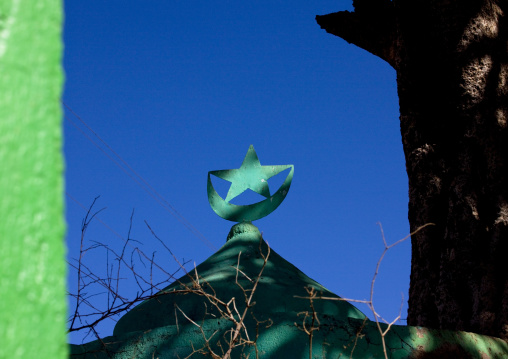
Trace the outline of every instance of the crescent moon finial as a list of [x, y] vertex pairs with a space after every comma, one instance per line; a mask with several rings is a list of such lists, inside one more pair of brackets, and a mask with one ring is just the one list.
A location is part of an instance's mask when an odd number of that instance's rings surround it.
[[[208, 173], [207, 189], [209, 202], [213, 210], [221, 217], [228, 220], [236, 222], [250, 222], [265, 217], [276, 209], [282, 202], [285, 198], [289, 190], [292, 180], [294, 172], [294, 165], [262, 166], [252, 144], [248, 150], [240, 168], [236, 169], [212, 171]], [[229, 202], [242, 193], [249, 189], [265, 197], [265, 200], [249, 205], [235, 205]], [[271, 196], [267, 180], [290, 167], [290, 171], [284, 182], [276, 192]], [[218, 177], [232, 183], [231, 184], [225, 200], [217, 193], [212, 184], [211, 175]]]

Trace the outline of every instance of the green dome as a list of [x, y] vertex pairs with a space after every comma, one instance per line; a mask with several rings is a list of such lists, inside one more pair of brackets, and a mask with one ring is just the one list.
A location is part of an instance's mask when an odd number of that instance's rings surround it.
[[[307, 276], [272, 250], [263, 270], [264, 260], [262, 254], [268, 253], [268, 245], [262, 240], [258, 229], [249, 222], [234, 225], [224, 246], [188, 275], [195, 276], [198, 272], [199, 284], [185, 275], [163, 290], [154, 298], [138, 305], [119, 320], [112, 336], [100, 339], [81, 345], [70, 345], [70, 357], [74, 359], [144, 359], [223, 358], [232, 344], [230, 359], [251, 358], [271, 359], [286, 358], [298, 359], [317, 358], [335, 359], [340, 358], [369, 359], [386, 357], [379, 330], [386, 331], [385, 344], [390, 359], [433, 358], [438, 354], [442, 357], [460, 357], [456, 354], [470, 353], [471, 357], [505, 358], [508, 351], [508, 344], [500, 339], [467, 333], [394, 325], [388, 330], [386, 323], [378, 326], [352, 305], [344, 301], [314, 300], [315, 320], [304, 313], [312, 314], [309, 299], [299, 298], [309, 296], [305, 288], [311, 287], [326, 297], [338, 297]], [[244, 322], [239, 340], [232, 342], [232, 334], [237, 328], [235, 324], [220, 314], [213, 304], [213, 297], [229, 305], [237, 321], [246, 308], [245, 293], [248, 297], [262, 268], [263, 271]], [[310, 336], [302, 326], [305, 320], [305, 329], [314, 328]], [[200, 290], [199, 294], [189, 292], [189, 288]]]
[[[195, 277], [197, 272], [201, 286], [207, 292], [226, 302], [234, 298], [237, 309], [241, 312], [245, 305], [245, 294], [236, 282], [238, 275], [238, 283], [248, 290], [252, 288], [252, 284], [244, 275], [255, 281], [262, 268], [264, 261], [261, 252], [266, 255], [269, 247], [262, 238], [258, 228], [250, 223], [241, 223], [232, 227], [225, 245], [205, 261], [196, 267], [196, 271], [192, 271], [161, 291], [157, 296], [138, 305], [119, 320], [114, 330], [114, 335], [121, 335], [129, 332], [142, 331], [170, 325], [190, 324], [180, 311], [175, 309], [175, 305], [190, 319], [197, 322], [219, 318], [220, 314], [204, 296], [192, 293], [180, 293], [195, 286], [189, 276]], [[258, 321], [274, 320], [294, 323], [303, 321], [297, 314], [310, 310], [310, 300], [297, 297], [309, 297], [305, 287], [312, 287], [324, 297], [339, 297], [306, 275], [271, 249], [269, 257], [254, 295], [252, 313]], [[314, 302], [315, 311], [329, 317], [365, 319], [365, 315], [352, 305], [343, 301], [318, 300]], [[246, 319], [246, 322], [254, 320], [250, 314]], [[239, 262], [238, 273], [236, 267]]]

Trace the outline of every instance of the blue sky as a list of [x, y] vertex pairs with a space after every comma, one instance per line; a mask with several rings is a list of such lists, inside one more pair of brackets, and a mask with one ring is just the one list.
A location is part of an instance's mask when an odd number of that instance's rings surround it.
[[[99, 143], [98, 139], [67, 109], [65, 123], [66, 192], [86, 207], [100, 194], [95, 209], [106, 207], [97, 217], [126, 239], [131, 213], [135, 209], [130, 237], [139, 241], [147, 254], [157, 250], [156, 261], [170, 270], [178, 267], [146, 228], [145, 219], [178, 258], [199, 264], [224, 244], [232, 223], [222, 219], [211, 210], [206, 193], [207, 171], [239, 168], [250, 144], [254, 145], [262, 165], [295, 164], [294, 179], [287, 198], [274, 213], [254, 223], [275, 251], [333, 292], [344, 297], [365, 299], [369, 296], [370, 282], [383, 246], [377, 222], [382, 222], [388, 242], [394, 242], [408, 234], [407, 207], [407, 180], [399, 127], [395, 71], [382, 60], [322, 30], [315, 21], [314, 16], [351, 8], [351, 1], [263, 1], [247, 2], [219, 1], [65, 1], [64, 64], [66, 79], [63, 101], [174, 208], [188, 224], [199, 231], [206, 240], [196, 235], [151, 197], [104, 153], [114, 157], [102, 143], [103, 153], [72, 124]], [[387, 253], [377, 281], [374, 300], [379, 313], [390, 320], [397, 315], [403, 292], [405, 300], [402, 316], [406, 317], [410, 267], [410, 245], [409, 240]], [[67, 196], [67, 242], [69, 259], [79, 257], [80, 227], [85, 211]], [[100, 222], [95, 219], [88, 228], [85, 240], [102, 242], [121, 250], [122, 240]], [[99, 274], [105, 275], [105, 258], [96, 250], [85, 253], [84, 261]], [[76, 292], [76, 271], [69, 269], [69, 290]], [[136, 293], [133, 281], [123, 280], [122, 291]], [[110, 335], [114, 322], [98, 328], [102, 336]], [[79, 333], [71, 335], [70, 341], [79, 344], [83, 339]], [[272, 194], [278, 187], [275, 177], [271, 187]], [[251, 196], [243, 199], [246, 203], [257, 198]]]

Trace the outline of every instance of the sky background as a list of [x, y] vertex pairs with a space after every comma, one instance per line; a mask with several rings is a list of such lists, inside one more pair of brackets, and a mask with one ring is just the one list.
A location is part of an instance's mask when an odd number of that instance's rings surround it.
[[[274, 250], [312, 278], [340, 296], [367, 300], [377, 261], [384, 248], [377, 221], [382, 223], [388, 243], [408, 235], [407, 206], [407, 180], [399, 127], [395, 71], [381, 59], [322, 30], [315, 21], [315, 15], [353, 9], [350, 0], [319, 1], [147, 1], [65, 1], [64, 64], [66, 79], [63, 101], [74, 113], [65, 109], [66, 209], [68, 258], [79, 258], [81, 226], [87, 208], [98, 195], [95, 210], [106, 207], [90, 224], [85, 235], [85, 248], [96, 240], [120, 251], [129, 231], [130, 217], [134, 209], [130, 238], [137, 240], [127, 251], [137, 246], [149, 255], [156, 250], [155, 262], [173, 272], [179, 267], [147, 229], [145, 219], [179, 260], [199, 264], [224, 244], [232, 222], [221, 219], [211, 210], [206, 193], [207, 171], [239, 168], [250, 144], [254, 145], [262, 165], [295, 164], [295, 173], [289, 194], [279, 208], [267, 217], [254, 222]], [[402, 318], [406, 318], [410, 268], [410, 244], [408, 240], [386, 254], [376, 283], [374, 302], [379, 313], [390, 320], [396, 317], [404, 294]], [[132, 179], [112, 150], [158, 192], [182, 217], [174, 216]], [[106, 277], [106, 257], [100, 248], [85, 252], [83, 260], [95, 273]], [[85, 291], [100, 303], [107, 303], [102, 289], [91, 286]], [[120, 281], [121, 292], [135, 294], [136, 284], [132, 278]], [[76, 269], [69, 268], [69, 292], [77, 293]], [[111, 335], [114, 322], [110, 321], [98, 327], [100, 336]], [[95, 339], [76, 332], [69, 339], [72, 344]], [[273, 194], [285, 176], [268, 183]], [[254, 196], [245, 196], [238, 205], [259, 200]], [[372, 318], [365, 305], [357, 307]], [[75, 302], [71, 297], [69, 311], [74, 312]]]

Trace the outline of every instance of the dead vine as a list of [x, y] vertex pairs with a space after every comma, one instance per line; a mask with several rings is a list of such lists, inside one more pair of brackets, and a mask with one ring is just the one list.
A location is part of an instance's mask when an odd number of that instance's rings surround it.
[[[199, 324], [194, 321], [190, 318], [175, 304], [176, 308], [190, 323], [199, 328], [202, 337], [205, 342], [203, 346], [197, 349], [192, 345], [192, 352], [185, 359], [191, 358], [195, 354], [208, 354], [214, 359], [230, 359], [234, 349], [240, 347], [244, 348], [248, 346], [254, 347], [257, 359], [259, 358], [259, 353], [257, 347], [257, 340], [259, 336], [259, 326], [266, 323], [266, 328], [270, 327], [273, 323], [271, 319], [264, 321], [257, 320], [252, 312], [251, 308], [256, 304], [253, 300], [255, 294], [261, 277], [268, 261], [271, 247], [267, 246], [267, 254], [263, 253], [261, 245], [264, 241], [260, 237], [259, 252], [263, 259], [263, 263], [259, 272], [253, 280], [240, 269], [241, 251], [238, 255], [237, 265], [233, 267], [236, 272], [235, 284], [240, 288], [244, 296], [243, 300], [244, 308], [239, 310], [237, 304], [237, 300], [235, 297], [231, 298], [226, 302], [218, 297], [210, 284], [202, 279], [197, 272], [196, 267], [193, 275], [186, 276], [192, 281], [190, 285], [179, 282], [184, 289], [170, 292], [173, 293], [190, 293], [205, 297], [209, 304], [217, 310], [221, 318], [233, 323], [233, 327], [222, 335], [227, 347], [223, 348], [220, 341], [217, 343], [222, 352], [220, 354], [213, 350], [211, 342], [217, 331], [207, 337], [203, 328], [203, 323]], [[245, 324], [245, 318], [250, 312], [256, 323], [256, 330], [255, 337], [251, 338]], [[242, 285], [239, 280], [239, 276], [245, 278], [248, 282], [252, 284], [252, 288], [247, 288]], [[207, 292], [202, 284], [206, 284], [207, 288], [211, 289], [213, 293]], [[250, 356], [245, 354], [244, 359]], [[208, 314], [207, 310], [204, 317]]]
[[[387, 252], [387, 251], [405, 241], [423, 229], [434, 224], [430, 223], [421, 226], [405, 237], [389, 245], [387, 243], [382, 226], [379, 222], [378, 224], [380, 228], [384, 249], [377, 263], [374, 275], [371, 281], [370, 295], [368, 300], [362, 300], [346, 298], [326, 297], [319, 295], [314, 291], [310, 291], [306, 287], [309, 296], [305, 297], [295, 296], [298, 298], [307, 299], [310, 301], [312, 310], [312, 317], [316, 316], [317, 313], [315, 312], [312, 304], [314, 300], [324, 300], [343, 301], [366, 304], [373, 314], [376, 325], [381, 336], [383, 351], [385, 359], [388, 359], [388, 355], [385, 338], [393, 325], [400, 319], [403, 303], [403, 298], [399, 309], [399, 313], [396, 318], [389, 322], [379, 315], [375, 308], [373, 299], [374, 295], [374, 288], [377, 277], [379, 273], [379, 269], [382, 261]], [[312, 343], [312, 332], [319, 329], [308, 330], [305, 326], [305, 320], [309, 315], [307, 311], [305, 315], [304, 322], [302, 327], [309, 337], [310, 342]], [[361, 335], [361, 332], [366, 322], [365, 320], [355, 338], [355, 343], [350, 356], [351, 359], [356, 346], [358, 339]], [[381, 326], [381, 321], [388, 325], [384, 331]], [[311, 345], [309, 356], [312, 357], [312, 347]]]

